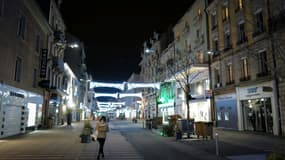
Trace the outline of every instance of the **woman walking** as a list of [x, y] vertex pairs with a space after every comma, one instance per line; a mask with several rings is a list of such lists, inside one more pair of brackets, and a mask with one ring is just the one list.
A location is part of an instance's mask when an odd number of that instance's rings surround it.
[[100, 122], [96, 123], [97, 140], [99, 143], [99, 152], [97, 158], [97, 160], [101, 159], [100, 158], [100, 154], [101, 154], [103, 158], [104, 156], [104, 151], [103, 149], [106, 137], [107, 134], [105, 133], [109, 131], [109, 129], [108, 125], [106, 121], [106, 117], [104, 116], [102, 116], [99, 121]]

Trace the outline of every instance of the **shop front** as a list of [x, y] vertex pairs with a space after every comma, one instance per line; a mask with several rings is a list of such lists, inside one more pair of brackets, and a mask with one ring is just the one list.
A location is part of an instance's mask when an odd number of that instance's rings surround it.
[[204, 99], [206, 100], [201, 100], [193, 101], [193, 100], [189, 102], [190, 113], [190, 117], [192, 120], [193, 118], [195, 122], [211, 122], [211, 116], [210, 103], [210, 99]]
[[274, 95], [273, 82], [265, 83], [253, 86], [245, 87], [241, 87], [237, 88], [237, 93], [239, 98], [238, 103], [240, 114], [239, 116], [241, 120], [239, 122], [242, 130], [262, 132], [268, 133], [276, 135], [278, 134], [278, 110], [276, 100], [276, 96]]
[[161, 84], [160, 89], [158, 101], [158, 107], [162, 114], [162, 123], [164, 124], [168, 124], [168, 117], [175, 114], [175, 90], [174, 92], [175, 87], [175, 83], [173, 82], [166, 82]]
[[0, 127], [1, 125], [0, 132], [0, 138], [16, 135], [21, 133], [25, 133], [26, 129], [28, 113], [26, 100], [27, 94], [24, 90], [19, 89], [8, 85], [1, 84], [0, 87], [0, 101]]
[[49, 107], [48, 122], [48, 128], [52, 128], [52, 126], [60, 124], [61, 118], [61, 97], [56, 93], [51, 93], [51, 95], [49, 103]]
[[158, 107], [160, 110], [162, 114], [162, 123], [164, 124], [168, 124], [169, 122], [168, 120], [169, 116], [174, 115], [175, 113], [174, 108], [174, 104], [172, 101], [171, 103], [159, 104]]
[[215, 96], [216, 117], [217, 123], [217, 127], [222, 128], [234, 129], [237, 130], [238, 128], [237, 109], [237, 101], [236, 94], [234, 93], [229, 93], [231, 94], [226, 94]]
[[43, 125], [43, 111], [42, 113], [43, 107], [42, 109], [43, 103], [43, 96], [35, 93], [29, 92], [28, 91], [27, 104], [28, 114], [27, 129], [30, 130], [34, 130], [42, 127]]

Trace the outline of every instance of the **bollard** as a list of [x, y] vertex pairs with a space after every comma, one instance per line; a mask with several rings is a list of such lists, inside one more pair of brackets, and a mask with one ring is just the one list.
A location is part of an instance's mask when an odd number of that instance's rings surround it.
[[219, 156], [219, 134], [217, 133], [215, 133], [216, 145], [216, 155]]

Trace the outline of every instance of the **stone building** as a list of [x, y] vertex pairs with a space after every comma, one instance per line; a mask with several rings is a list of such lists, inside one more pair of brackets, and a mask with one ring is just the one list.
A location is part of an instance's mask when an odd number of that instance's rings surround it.
[[38, 85], [42, 71], [46, 71], [44, 67], [40, 68], [42, 56], [43, 54], [47, 55], [48, 50], [48, 39], [53, 33], [40, 9], [34, 1], [14, 0], [15, 1], [0, 0], [0, 49], [1, 53], [0, 66], [0, 75], [1, 79], [0, 90], [0, 127], [0, 137], [6, 137], [21, 133], [25, 133], [27, 129], [36, 129], [42, 127], [44, 124], [43, 90]]
[[176, 80], [176, 96], [175, 113], [180, 115], [184, 118], [190, 118], [195, 120], [193, 121], [208, 122], [212, 121], [211, 114], [211, 108], [210, 97], [207, 93], [211, 90], [209, 88], [208, 59], [208, 43], [207, 39], [208, 35], [207, 29], [207, 15], [205, 11], [206, 4], [206, 0], [200, 0], [194, 2], [188, 9], [187, 11], [180, 19], [173, 28], [175, 39], [173, 43], [174, 47], [174, 51], [173, 56], [170, 60], [174, 61], [172, 67], [168, 67], [168, 70], [172, 71], [171, 79]]
[[269, 38], [268, 5], [266, 0], [254, 0], [250, 1], [238, 0], [215, 0], [210, 2], [207, 9], [209, 26], [208, 24], [210, 48], [212, 50], [211, 77], [213, 84], [215, 99], [215, 103], [217, 123], [217, 127], [229, 128], [234, 129], [250, 131], [259, 131], [268, 133], [278, 135], [280, 130], [278, 102], [276, 92], [276, 82], [273, 75], [274, 71], [272, 51]]
[[[159, 64], [158, 60], [160, 51], [160, 45], [159, 34], [155, 32], [154, 32], [153, 36], [149, 40], [144, 43], [143, 50], [141, 55], [142, 59], [139, 65], [141, 66], [141, 71], [140, 76], [142, 77], [142, 81], [145, 83], [155, 83], [159, 81], [159, 75], [158, 70]], [[150, 119], [158, 116], [159, 112], [157, 112], [156, 95], [157, 93], [155, 88], [145, 88], [143, 92], [143, 102], [144, 104], [142, 110], [142, 114], [143, 118]]]
[[269, 12], [270, 17], [269, 21], [271, 22], [270, 28], [269, 30], [272, 48], [273, 55], [276, 62], [274, 65], [274, 71], [275, 71], [273, 75], [275, 79], [276, 83], [276, 87], [278, 90], [277, 97], [279, 100], [280, 121], [281, 125], [281, 129], [282, 131], [281, 133], [284, 137], [285, 133], [285, 80], [284, 82], [285, 76], [285, 52], [284, 48], [285, 42], [283, 37], [285, 37], [285, 28], [284, 30], [285, 22], [285, 2], [281, 0], [269, 0]]
[[64, 52], [67, 45], [66, 43], [65, 32], [66, 27], [62, 18], [60, 11], [60, 7], [61, 1], [59, 0], [36, 0], [36, 1], [42, 12], [46, 20], [51, 28], [53, 33], [48, 37], [48, 50], [46, 72], [41, 75], [42, 80], [39, 85], [44, 89], [44, 106], [45, 110], [44, 111], [45, 123], [44, 123], [46, 127], [52, 127], [53, 125], [57, 125], [62, 124], [63, 116], [64, 114], [62, 108], [62, 102], [63, 98], [66, 94], [63, 89], [64, 63], [63, 59], [64, 57]]

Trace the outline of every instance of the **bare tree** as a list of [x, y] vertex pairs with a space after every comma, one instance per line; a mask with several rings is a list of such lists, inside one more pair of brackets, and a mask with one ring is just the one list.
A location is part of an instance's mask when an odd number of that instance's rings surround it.
[[[173, 52], [172, 57], [170, 57], [166, 63], [166, 66], [169, 72], [171, 79], [173, 79], [178, 83], [182, 90], [184, 94], [185, 101], [187, 108], [187, 127], [189, 127], [190, 113], [190, 108], [189, 101], [192, 98], [190, 94], [191, 89], [190, 85], [193, 80], [197, 78], [203, 71], [198, 69], [195, 69], [195, 66], [204, 66], [205, 68], [205, 64], [199, 64], [197, 57], [194, 53], [192, 53], [185, 51], [181, 51], [173, 45]], [[190, 137], [190, 135], [188, 132], [188, 137]]]

